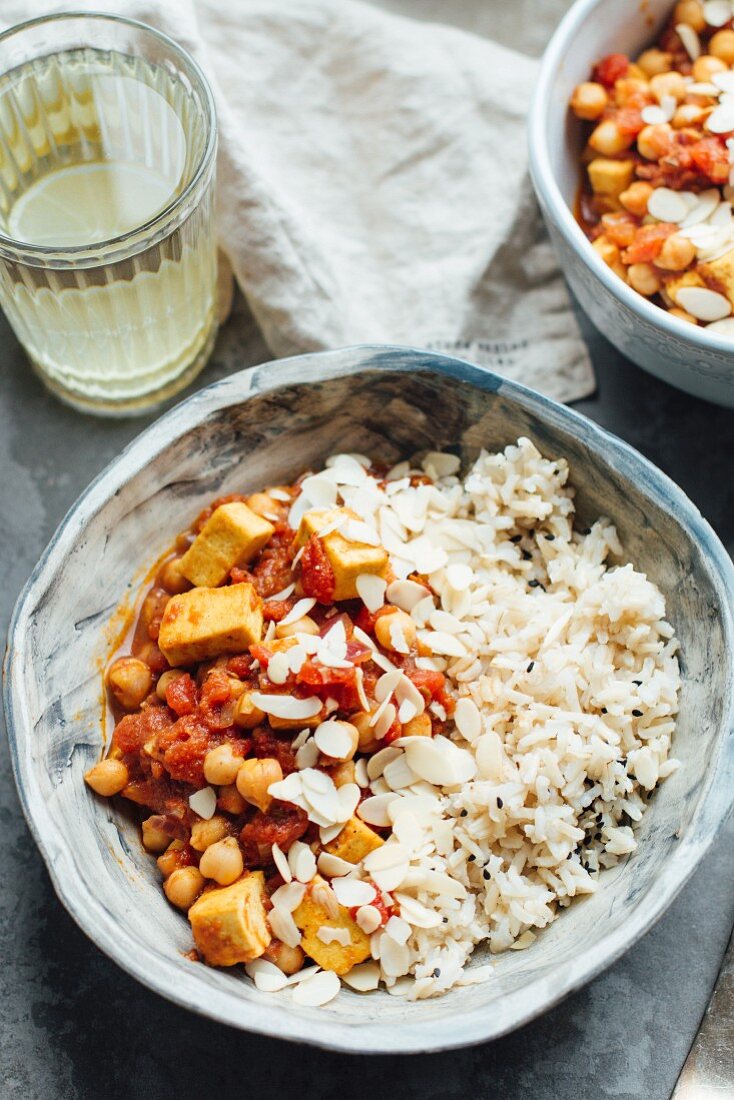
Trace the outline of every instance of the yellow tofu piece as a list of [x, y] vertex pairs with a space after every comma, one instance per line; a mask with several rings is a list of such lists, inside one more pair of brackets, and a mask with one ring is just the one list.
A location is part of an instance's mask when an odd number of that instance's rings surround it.
[[[330, 970], [339, 975], [346, 974], [354, 966], [370, 957], [370, 938], [361, 930], [345, 907], [339, 906], [339, 915], [335, 919], [313, 896], [314, 885], [325, 881], [317, 875], [308, 887], [301, 903], [293, 913], [294, 921], [302, 933], [302, 947], [305, 953], [325, 970]], [[326, 944], [318, 935], [318, 930], [323, 927], [348, 930], [352, 942], [345, 946], [336, 941]]]
[[252, 961], [262, 955], [273, 938], [266, 917], [264, 875], [262, 871], [247, 872], [232, 885], [207, 891], [190, 907], [188, 914], [197, 949], [209, 965], [228, 966]]
[[[384, 547], [348, 540], [337, 530], [325, 534], [322, 540], [324, 550], [334, 573], [335, 583], [334, 600], [357, 599], [356, 579], [361, 574], [382, 574], [388, 562], [388, 556]], [[359, 521], [359, 517], [349, 509], [310, 510], [302, 518], [296, 538], [296, 544], [303, 547], [313, 535], [318, 535], [323, 528], [333, 523], [337, 518], [344, 517]]]
[[215, 510], [180, 561], [181, 572], [194, 586], [215, 587], [223, 583], [234, 566], [249, 563], [269, 540], [275, 530], [272, 524], [241, 502], [231, 502], [220, 506]]
[[196, 588], [171, 598], [166, 606], [160, 629], [158, 645], [171, 666], [186, 665], [223, 655], [246, 652], [250, 645], [260, 641], [263, 624], [262, 603], [252, 584], [242, 583], [220, 588]]
[[616, 198], [631, 185], [634, 174], [634, 162], [595, 157], [588, 165], [587, 169], [591, 186], [594, 193]]
[[349, 819], [340, 833], [331, 841], [325, 845], [325, 851], [349, 862], [357, 864], [371, 852], [384, 844], [383, 839], [372, 829], [358, 818], [353, 816]]
[[734, 249], [709, 262], [700, 262], [697, 269], [704, 283], [708, 288], [724, 295], [734, 305]]

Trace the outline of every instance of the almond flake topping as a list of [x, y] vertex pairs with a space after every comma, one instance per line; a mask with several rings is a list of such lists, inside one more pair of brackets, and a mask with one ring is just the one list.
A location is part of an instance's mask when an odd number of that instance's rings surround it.
[[208, 786], [195, 792], [189, 797], [188, 802], [191, 809], [202, 819], [207, 820], [212, 818], [216, 810], [216, 792]]
[[349, 908], [366, 904], [373, 902], [376, 896], [375, 887], [368, 883], [351, 877], [336, 877], [331, 880], [331, 887], [340, 905]]
[[265, 713], [283, 719], [291, 719], [295, 721], [306, 720], [315, 716], [322, 710], [322, 703], [320, 699], [313, 697], [303, 699], [288, 695], [268, 694], [254, 692], [251, 697], [253, 704]]
[[378, 988], [380, 975], [379, 967], [374, 961], [369, 961], [354, 967], [346, 974], [342, 976], [342, 981], [348, 986], [358, 992], [367, 992]]
[[292, 996], [295, 1003], [308, 1007], [320, 1007], [333, 1000], [340, 993], [341, 985], [339, 977], [332, 971], [320, 971], [305, 981], [301, 981], [294, 987]]
[[703, 12], [706, 23], [710, 26], [719, 27], [723, 26], [731, 19], [733, 14], [732, 3], [728, 0], [705, 0], [703, 7]]
[[368, 610], [373, 613], [379, 610], [384, 604], [385, 594], [387, 586], [385, 579], [373, 574], [358, 574], [355, 583], [358, 595]]

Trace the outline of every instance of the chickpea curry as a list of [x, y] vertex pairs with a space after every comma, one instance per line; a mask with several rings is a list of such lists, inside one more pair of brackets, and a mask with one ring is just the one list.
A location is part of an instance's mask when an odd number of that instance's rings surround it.
[[634, 59], [617, 52], [598, 61], [589, 81], [575, 87], [570, 108], [588, 127], [577, 218], [602, 260], [631, 288], [681, 320], [734, 337], [734, 221], [731, 204], [734, 199], [734, 6], [727, 1], [680, 0], [655, 44]]
[[[267, 959], [286, 976], [312, 965], [341, 976], [369, 958], [371, 933], [399, 918], [399, 904], [370, 877], [339, 888], [328, 883], [382, 847], [389, 830], [383, 813], [368, 810], [368, 761], [400, 737], [430, 737], [442, 731], [455, 706], [442, 672], [434, 669], [409, 614], [384, 599], [385, 591], [408, 589], [412, 597], [431, 595], [425, 576], [395, 580], [386, 551], [356, 515], [343, 507], [305, 507], [301, 481], [248, 495], [231, 495], [214, 500], [178, 540], [142, 601], [128, 653], [114, 658], [105, 675], [116, 722], [110, 753], [86, 774], [87, 784], [102, 797], [119, 795], [141, 808], [142, 844], [157, 860], [167, 901], [188, 914], [199, 959], [225, 968]], [[379, 486], [382, 472], [371, 468], [368, 477]]]

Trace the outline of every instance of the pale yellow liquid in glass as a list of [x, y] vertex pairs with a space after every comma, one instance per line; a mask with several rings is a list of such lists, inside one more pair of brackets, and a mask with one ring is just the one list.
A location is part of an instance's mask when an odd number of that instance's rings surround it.
[[99, 245], [100, 262], [76, 266], [72, 253], [62, 270], [28, 266], [18, 278], [10, 271], [2, 275], [2, 306], [37, 367], [63, 395], [79, 405], [133, 407], [172, 392], [196, 370], [208, 353], [215, 329], [215, 248], [210, 195], [177, 232], [115, 263], [105, 262], [106, 243], [140, 229], [174, 201], [189, 180], [204, 141], [184, 92], [164, 69], [120, 54], [82, 50], [28, 64], [0, 81], [0, 231], [16, 241], [60, 250]]

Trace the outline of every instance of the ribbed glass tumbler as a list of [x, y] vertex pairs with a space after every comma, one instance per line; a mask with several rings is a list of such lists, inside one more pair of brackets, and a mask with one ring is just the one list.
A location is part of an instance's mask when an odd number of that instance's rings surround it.
[[65, 401], [91, 412], [118, 416], [159, 402], [185, 386], [205, 364], [216, 336], [216, 246], [214, 220], [216, 123], [212, 94], [197, 64], [169, 38], [137, 22], [115, 17], [93, 14], [49, 16], [22, 25], [0, 35], [0, 302], [14, 330], [44, 382]]

